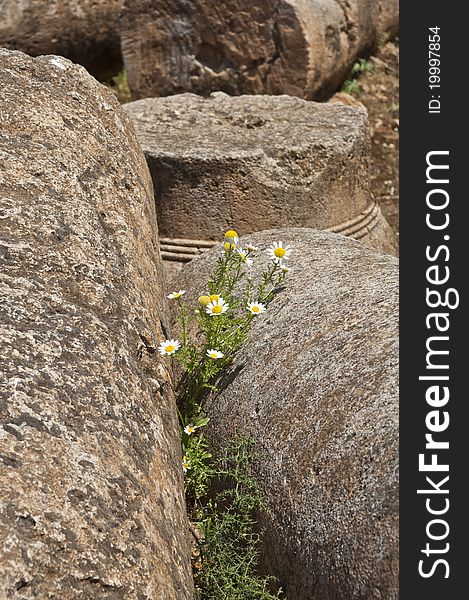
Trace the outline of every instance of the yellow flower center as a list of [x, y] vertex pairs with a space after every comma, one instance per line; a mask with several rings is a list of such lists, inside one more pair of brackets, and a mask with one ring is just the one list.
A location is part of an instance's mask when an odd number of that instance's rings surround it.
[[166, 352], [169, 353], [174, 351], [175, 350], [175, 346], [171, 345], [167, 345], [169, 346], [166, 346]]
[[277, 258], [281, 258], [285, 256], [286, 252], [285, 248], [281, 247], [279, 247], [274, 250], [274, 254]]
[[222, 311], [222, 306], [217, 304], [212, 307], [212, 312], [216, 314], [220, 314]]
[[225, 237], [231, 239], [238, 237], [238, 236], [237, 232], [233, 230], [230, 230], [225, 233]]
[[260, 307], [256, 306], [253, 306], [251, 310], [254, 312], [256, 312], [256, 313], [260, 312]]
[[213, 302], [218, 301], [219, 297], [219, 296], [215, 294], [211, 294], [213, 295], [210, 295], [209, 300]]

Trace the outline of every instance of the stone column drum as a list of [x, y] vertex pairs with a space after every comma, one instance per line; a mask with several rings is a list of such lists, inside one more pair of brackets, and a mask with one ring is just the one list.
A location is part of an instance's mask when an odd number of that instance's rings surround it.
[[336, 91], [358, 57], [367, 56], [384, 36], [392, 36], [398, 32], [399, 8], [398, 0], [194, 0], [187, 2], [176, 0], [125, 0], [121, 21], [123, 57], [134, 98], [167, 95], [188, 91], [204, 95], [220, 90], [232, 95], [247, 94], [287, 94], [310, 99], [324, 98]]
[[83, 68], [55, 55], [33, 59], [19, 52], [0, 50], [0, 203], [1, 318], [0, 485], [0, 598], [177, 600], [193, 598], [177, 421], [169, 374], [154, 352], [158, 342], [165, 337], [160, 258], [152, 186], [145, 161], [130, 123], [111, 93], [89, 76]]
[[[205, 408], [211, 420], [208, 434], [215, 448], [220, 448], [238, 434], [255, 440], [257, 457], [252, 466], [265, 496], [267, 511], [260, 520], [265, 529], [262, 562], [266, 571], [277, 576], [289, 600], [398, 600], [398, 264], [396, 258], [372, 250], [342, 236], [305, 229], [279, 229], [246, 236], [239, 243], [251, 242], [260, 249], [254, 254], [254, 281], [270, 260], [264, 251], [272, 241], [281, 240], [292, 247], [286, 283], [265, 312], [255, 318], [248, 339], [217, 385], [220, 393], [207, 399]], [[204, 285], [220, 251], [220, 245], [187, 264], [178, 275], [178, 285], [187, 290], [185, 298], [189, 303], [206, 291]]]
[[13, 50], [20, 50], [34, 56], [46, 54], [56, 54], [64, 56], [84, 66], [95, 76], [104, 79], [117, 74], [122, 65], [119, 25], [119, 15], [123, 0], [0, 0], [0, 46]]
[[360, 240], [365, 244], [390, 253], [397, 253], [396, 238], [370, 194], [369, 177], [370, 143], [367, 113], [364, 109], [340, 104], [322, 104], [286, 96], [252, 96], [230, 97], [222, 93], [216, 93], [207, 99], [191, 94], [141, 100], [124, 105], [134, 125], [154, 182], [163, 258], [181, 263], [188, 260], [233, 226], [241, 234], [282, 226], [311, 227], [344, 234]]

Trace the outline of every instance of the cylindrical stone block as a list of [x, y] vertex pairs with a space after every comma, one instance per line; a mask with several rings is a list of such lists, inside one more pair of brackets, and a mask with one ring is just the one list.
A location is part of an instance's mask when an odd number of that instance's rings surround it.
[[324, 229], [350, 236], [383, 251], [396, 253], [396, 238], [370, 194], [369, 176], [370, 146], [368, 118], [365, 109], [339, 104], [321, 104], [292, 97], [252, 96], [230, 97], [218, 92], [207, 99], [191, 94], [141, 100], [123, 106], [132, 120], [149, 165], [154, 184], [160, 233], [166, 246], [178, 246], [172, 238], [194, 240], [192, 246], [197, 251], [202, 240], [217, 240], [222, 232], [234, 226], [240, 234], [283, 226]]
[[[342, 236], [305, 229], [279, 229], [246, 236], [240, 240], [241, 247], [248, 241], [258, 247], [252, 269], [254, 283], [269, 261], [265, 250], [271, 242], [281, 240], [292, 247], [286, 283], [262, 315], [256, 316], [246, 342], [216, 385], [220, 392], [208, 398], [204, 406], [210, 421], [208, 435], [214, 447], [221, 449], [236, 435], [255, 440], [253, 468], [265, 497], [267, 509], [260, 520], [265, 529], [262, 561], [265, 571], [278, 577], [288, 600], [398, 600], [398, 263], [395, 257], [376, 252]], [[205, 284], [221, 250], [219, 245], [190, 262], [178, 275], [177, 286], [187, 290], [186, 302], [194, 301], [206, 291]]]
[[95, 76], [104, 79], [117, 74], [122, 65], [119, 24], [119, 15], [123, 0], [0, 0], [0, 46], [13, 50], [19, 50], [35, 56], [47, 54], [56, 54], [64, 56], [84, 66]]
[[0, 515], [0, 598], [13, 598], [189, 600], [193, 598], [178, 429], [169, 374], [158, 358], [156, 347], [165, 335], [162, 273], [151, 179], [132, 126], [112, 94], [90, 77], [83, 68], [55, 55], [33, 59], [19, 52], [0, 50], [0, 124], [1, 321], [0, 486], [2, 499]]
[[122, 48], [129, 84], [135, 97], [140, 98], [191, 91], [203, 95], [219, 90], [234, 95], [245, 94], [289, 94], [309, 99], [325, 97], [334, 92], [349, 72], [357, 57], [366, 56], [377, 44], [382, 34], [394, 35], [398, 30], [398, 0], [193, 0], [187, 3], [176, 0], [125, 0], [122, 16]]

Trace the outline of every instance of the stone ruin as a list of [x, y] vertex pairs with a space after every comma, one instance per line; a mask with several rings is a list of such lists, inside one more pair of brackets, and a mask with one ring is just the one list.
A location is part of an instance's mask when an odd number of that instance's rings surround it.
[[[259, 276], [268, 260], [265, 250], [276, 239], [292, 246], [287, 286], [278, 293], [265, 314], [255, 318], [247, 341], [218, 383], [219, 393], [206, 401], [205, 408], [211, 420], [208, 434], [214, 447], [220, 449], [237, 434], [256, 441], [255, 451], [260, 458], [252, 465], [266, 499], [266, 510], [260, 521], [265, 530], [262, 560], [266, 572], [277, 575], [289, 600], [329, 600], [359, 598], [370, 600], [398, 600], [398, 259], [378, 252], [342, 236], [306, 229], [284, 228], [255, 233], [239, 240], [242, 247], [248, 242], [259, 248], [254, 254], [253, 279]], [[178, 275], [177, 284], [185, 289], [188, 303], [207, 291], [202, 288], [221, 249], [221, 244], [186, 265]]]
[[254, 437], [267, 459], [254, 466], [269, 509], [259, 518], [266, 529], [261, 561], [265, 573], [276, 574], [291, 600], [397, 600], [397, 281], [396, 240], [369, 191], [369, 138], [367, 116], [362, 107], [309, 102], [335, 91], [357, 57], [372, 49], [384, 32], [396, 33], [398, 20], [397, 0], [334, 2], [330, 0], [202, 1], [126, 0], [120, 17], [121, 0], [45, 2], [0, 2], [0, 45], [37, 54], [56, 52], [75, 59], [103, 78], [120, 64], [118, 27], [133, 97], [170, 96], [138, 100], [123, 107], [82, 68], [58, 56], [32, 57], [0, 49], [0, 202], [2, 286], [0, 440], [2, 507], [0, 513], [0, 596], [22, 599], [34, 597], [193, 600], [194, 594], [172, 374], [155, 349], [171, 332], [161, 257], [169, 280], [195, 298], [224, 230], [234, 227], [262, 249], [275, 237], [293, 245], [291, 284], [275, 299], [267, 317], [258, 321], [225, 378], [216, 404], [210, 399], [211, 441], [219, 449], [234, 429]]
[[375, 47], [383, 35], [395, 35], [398, 30], [399, 16], [399, 0], [350, 0], [346, 2], [331, 0], [199, 0], [184, 3], [177, 0], [125, 0], [121, 23], [123, 56], [131, 89], [135, 98], [166, 95], [189, 91], [204, 95], [220, 90], [232, 95], [247, 94], [287, 94], [308, 99], [327, 97], [336, 91], [349, 72], [356, 59], [366, 55]]
[[117, 74], [122, 65], [119, 16], [123, 0], [25, 0], [0, 0], [0, 47], [22, 51], [34, 56], [49, 54], [58, 54], [70, 59], [86, 67], [94, 76], [105, 79]]
[[393, 254], [397, 252], [396, 238], [370, 194], [369, 181], [370, 144], [368, 119], [365, 109], [337, 104], [315, 103], [287, 96], [250, 96], [230, 97], [222, 93], [216, 93], [207, 99], [191, 94], [141, 100], [123, 105], [134, 125], [153, 178], [163, 255], [168, 267], [177, 268], [214, 243], [233, 223], [240, 234], [280, 227], [312, 227], [350, 236], [368, 245]]
[[146, 598], [179, 600], [193, 597], [177, 422], [169, 373], [154, 351], [166, 328], [156, 221], [151, 180], [132, 127], [113, 95], [88, 75], [84, 69], [60, 57], [31, 58], [21, 53], [0, 50], [0, 134], [2, 290], [1, 319], [2, 360], [0, 449], [2, 504], [0, 515], [0, 598], [9, 598], [95, 598], [99, 596], [130, 599]]

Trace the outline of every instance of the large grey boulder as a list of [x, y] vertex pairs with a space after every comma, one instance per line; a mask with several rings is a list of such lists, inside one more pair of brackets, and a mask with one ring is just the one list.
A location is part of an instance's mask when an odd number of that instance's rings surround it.
[[0, 0], [0, 46], [13, 50], [20, 50], [34, 56], [46, 54], [60, 54], [86, 67], [93, 75], [104, 79], [116, 74], [122, 66], [122, 60], [120, 47], [119, 16], [122, 5], [122, 0], [8, 0]]
[[[253, 465], [266, 499], [267, 512], [261, 521], [266, 529], [262, 559], [265, 570], [278, 576], [289, 600], [398, 600], [398, 267], [396, 258], [378, 253], [342, 236], [305, 229], [280, 229], [253, 234], [244, 238], [259, 247], [253, 269], [257, 276], [265, 263], [264, 250], [272, 240], [282, 240], [293, 247], [286, 287], [276, 296], [266, 313], [255, 318], [248, 340], [218, 385], [221, 393], [208, 399], [205, 407], [211, 419], [209, 435], [214, 446], [220, 448], [237, 433], [254, 439], [260, 457]], [[190, 291], [186, 296], [190, 301], [205, 291], [204, 282], [219, 252], [219, 246], [188, 263], [179, 274], [177, 285]]]
[[0, 95], [1, 304], [0, 486], [2, 499], [0, 517], [0, 598], [17, 598], [179, 600], [193, 598], [177, 423], [169, 375], [154, 350], [164, 336], [164, 314], [156, 219], [150, 176], [131, 124], [112, 95], [80, 67], [54, 55], [33, 59], [21, 53], [0, 50]]
[[370, 195], [369, 178], [370, 143], [366, 110], [357, 107], [316, 103], [287, 96], [251, 96], [231, 97], [218, 92], [207, 99], [191, 94], [135, 101], [124, 106], [134, 125], [154, 182], [159, 225], [165, 259], [184, 262], [204, 248], [204, 241], [215, 240], [235, 223], [240, 234], [283, 226], [310, 227], [346, 234], [385, 252], [397, 253], [396, 238]]
[[334, 92], [346, 76], [357, 57], [367, 55], [376, 45], [381, 35], [385, 33], [392, 35], [398, 31], [398, 0], [223, 0], [194, 0], [190, 2], [175, 0], [124, 0], [122, 19], [122, 49], [130, 87], [135, 97], [139, 98], [190, 91], [204, 95], [218, 89], [231, 94], [289, 94], [309, 99], [324, 97]]

